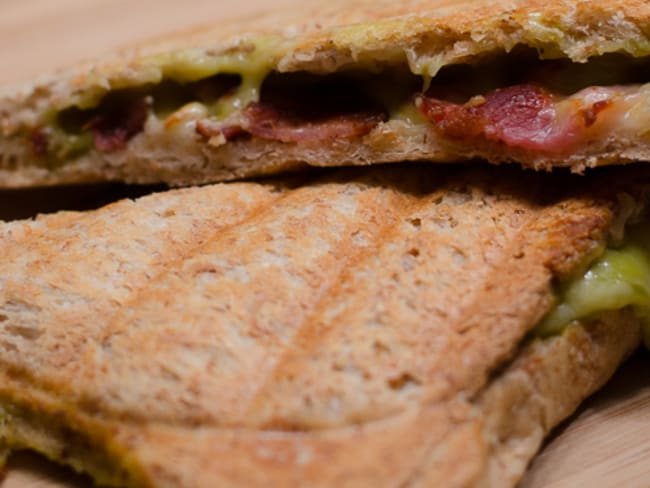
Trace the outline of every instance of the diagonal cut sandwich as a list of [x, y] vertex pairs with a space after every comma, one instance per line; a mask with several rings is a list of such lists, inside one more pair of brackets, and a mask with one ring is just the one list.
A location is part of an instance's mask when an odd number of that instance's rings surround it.
[[578, 172], [593, 166], [650, 159], [650, 38], [650, 4], [644, 0], [412, 1], [337, 0], [304, 5], [301, 9], [190, 32], [124, 52], [120, 57], [82, 66], [29, 86], [7, 90], [0, 98], [0, 186], [14, 186], [115, 179], [137, 182], [163, 181], [175, 185], [224, 180], [271, 173], [308, 165], [328, 166], [419, 160], [448, 162], [479, 157], [496, 163], [515, 161], [536, 169], [567, 166]]
[[91, 474], [101, 485], [170, 487], [267, 486], [513, 486], [547, 432], [610, 376], [620, 362], [638, 345], [650, 301], [650, 240], [642, 228], [650, 186], [650, 173], [644, 166], [583, 176], [529, 174], [514, 168], [466, 168], [399, 165], [331, 172], [304, 180], [226, 184], [172, 191], [120, 202], [86, 213], [64, 212], [0, 226], [0, 433], [6, 450], [30, 448]]

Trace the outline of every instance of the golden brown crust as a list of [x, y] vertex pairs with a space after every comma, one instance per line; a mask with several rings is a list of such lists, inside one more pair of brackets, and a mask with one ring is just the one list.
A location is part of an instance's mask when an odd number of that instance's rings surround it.
[[501, 371], [473, 402], [476, 412], [470, 421], [456, 428], [445, 442], [451, 449], [442, 456], [431, 456], [428, 472], [425, 468], [410, 486], [435, 486], [443, 484], [446, 479], [466, 479], [457, 486], [496, 487], [516, 485], [530, 460], [550, 430], [573, 412], [584, 398], [604, 384], [624, 359], [638, 346], [640, 338], [639, 321], [629, 309], [602, 315], [598, 320], [569, 328], [561, 335], [543, 340], [537, 339], [523, 347], [514, 361]]
[[476, 156], [496, 162], [513, 159], [535, 169], [566, 165], [577, 171], [600, 165], [650, 159], [650, 147], [641, 139], [605, 138], [566, 157], [522, 153], [506, 156], [500, 151], [476, 151], [452, 148], [429, 131], [403, 128], [399, 123], [382, 124], [365, 138], [333, 143], [321, 143], [308, 147], [257, 140], [214, 148], [195, 141], [193, 133], [171, 148], [163, 142], [171, 137], [152, 124], [122, 152], [105, 155], [94, 151], [67, 164], [51, 167], [34, 157], [24, 135], [15, 135], [20, 126], [30, 127], [53, 107], [67, 106], [71, 100], [132, 84], [160, 81], [164, 68], [152, 53], [197, 46], [200, 53], [249, 52], [260, 39], [274, 38], [279, 47], [268, 55], [272, 68], [282, 72], [298, 71], [329, 72], [359, 65], [409, 64], [416, 73], [429, 76], [445, 65], [470, 60], [483, 54], [509, 50], [520, 43], [540, 50], [546, 57], [568, 57], [577, 62], [608, 52], [626, 52], [634, 56], [650, 55], [650, 7], [645, 1], [539, 1], [515, 2], [508, 0], [454, 2], [447, 0], [402, 2], [359, 0], [352, 3], [340, 1], [308, 4], [301, 9], [198, 30], [125, 51], [121, 58], [95, 64], [89, 63], [29, 87], [7, 90], [7, 96], [0, 98], [0, 186], [11, 186], [119, 179], [135, 182], [165, 181], [177, 185], [275, 173], [307, 164], [331, 166], [409, 160], [466, 160]]
[[[491, 432], [484, 433], [477, 406], [486, 401], [486, 429], [499, 426], [487, 390], [501, 381], [492, 377], [517, 354], [523, 337], [546, 312], [552, 300], [551, 281], [574, 269], [606, 241], [610, 224], [618, 217], [617, 189], [578, 192], [565, 196], [576, 180], [504, 170], [462, 171], [449, 168], [432, 175], [423, 167], [400, 165], [361, 171], [340, 171], [293, 190], [285, 185], [223, 185], [157, 195], [84, 214], [66, 213], [3, 225], [1, 247], [0, 399], [7, 415], [2, 436], [11, 445], [28, 445], [102, 476], [93, 462], [84, 460], [85, 451], [97, 453], [113, 473], [126, 472], [133, 485], [176, 486], [261, 485], [271, 480], [284, 484], [398, 485], [431, 475], [428, 465], [457, 465], [455, 448], [466, 435], [485, 439], [472, 455], [472, 463], [494, 458]], [[559, 381], [575, 382], [575, 394], [562, 403], [554, 382], [539, 385], [539, 393], [558, 409], [543, 428], [555, 422], [600, 382], [639, 339], [633, 324], [627, 333], [602, 336], [607, 348], [591, 338], [567, 334], [568, 346], [549, 347], [536, 359], [521, 359], [520, 364], [537, 379], [536, 363], [558, 355], [568, 366], [557, 369]], [[569, 366], [593, 354], [594, 358], [577, 377], [568, 375]], [[511, 480], [534, 450], [528, 449], [504, 477]], [[47, 422], [30, 427], [25, 411]], [[56, 439], [46, 444], [43, 429]], [[64, 453], [67, 432], [72, 444]]]
[[[35, 448], [53, 458], [94, 474], [103, 480], [102, 484], [137, 486], [268, 486], [274, 484], [285, 486], [399, 486], [499, 487], [514, 486], [549, 430], [572, 412], [582, 400], [601, 385], [639, 342], [638, 320], [628, 311], [610, 314], [586, 326], [575, 326], [560, 336], [535, 341], [521, 350], [515, 360], [472, 401], [459, 400], [446, 405], [448, 412], [439, 405], [429, 406], [420, 411], [401, 414], [388, 422], [311, 433], [263, 432], [240, 429], [133, 424], [128, 422], [108, 422], [80, 414], [59, 424], [62, 418], [33, 408], [45, 405], [29, 397], [21, 403], [15, 396], [2, 398], [3, 410], [12, 419], [4, 427], [3, 435], [15, 445]], [[89, 438], [82, 433], [94, 431], [111, 433]], [[12, 379], [3, 377], [3, 383], [12, 384]], [[126, 446], [130, 456], [122, 455]]]

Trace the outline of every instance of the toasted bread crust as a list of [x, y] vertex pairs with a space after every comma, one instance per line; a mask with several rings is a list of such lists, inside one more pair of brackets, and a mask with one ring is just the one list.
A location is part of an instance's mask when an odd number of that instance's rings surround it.
[[639, 322], [629, 310], [608, 314], [588, 324], [575, 325], [559, 336], [536, 340], [524, 346], [512, 362], [471, 401], [461, 398], [444, 406], [430, 405], [376, 423], [303, 433], [256, 431], [229, 428], [169, 426], [155, 423], [142, 425], [106, 419], [81, 413], [63, 416], [47, 408], [47, 397], [33, 397], [26, 394], [29, 387], [4, 374], [0, 410], [8, 420], [1, 431], [6, 447], [35, 449], [53, 459], [90, 474], [103, 485], [168, 487], [189, 486], [323, 486], [403, 486], [496, 487], [515, 486], [548, 432], [576, 409], [580, 402], [603, 384], [640, 342]]

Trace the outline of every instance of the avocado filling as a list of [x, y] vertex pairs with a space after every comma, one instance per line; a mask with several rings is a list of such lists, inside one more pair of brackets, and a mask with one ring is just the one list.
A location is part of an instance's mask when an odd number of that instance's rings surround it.
[[629, 306], [634, 307], [636, 313], [642, 320], [642, 328], [645, 344], [650, 347], [650, 231], [636, 227], [628, 230], [624, 244], [620, 248], [614, 249], [608, 248], [583, 274], [570, 280], [559, 287], [555, 306], [536, 328], [535, 333], [541, 336], [546, 336], [558, 333], [575, 321], [595, 316], [600, 312], [620, 309]]
[[397, 121], [413, 125], [432, 125], [439, 136], [464, 145], [498, 144], [520, 150], [548, 152], [569, 150], [601, 119], [629, 112], [647, 127], [650, 91], [650, 60], [619, 53], [597, 56], [585, 63], [574, 63], [565, 59], [541, 60], [536, 49], [520, 46], [507, 53], [497, 53], [473, 60], [473, 64], [457, 64], [443, 67], [431, 77], [409, 62], [380, 66], [359, 64], [334, 73], [280, 73], [275, 70], [280, 45], [277, 40], [241, 47], [229, 53], [214, 54], [194, 49], [153, 56], [135, 67], [131, 77], [111, 79], [110, 88], [101, 83], [76, 93], [61, 103], [57, 110], [44, 116], [40, 126], [28, 131], [34, 155], [55, 164], [75, 158], [92, 149], [107, 153], [123, 149], [131, 138], [144, 131], [147, 118], [152, 115], [167, 125], [168, 120], [190, 119], [196, 123], [197, 140], [214, 146], [242, 136], [294, 143], [305, 143], [363, 136], [381, 123]]

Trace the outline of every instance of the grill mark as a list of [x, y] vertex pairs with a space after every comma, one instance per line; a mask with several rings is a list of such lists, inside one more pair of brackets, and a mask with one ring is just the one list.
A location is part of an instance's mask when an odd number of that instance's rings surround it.
[[[307, 321], [306, 325], [301, 329], [302, 333], [299, 341], [295, 345], [295, 349], [301, 351], [311, 351], [312, 353], [324, 344], [327, 344], [327, 338], [341, 332], [343, 324], [333, 325], [329, 323], [323, 328], [309, 327], [314, 324]], [[401, 232], [398, 228], [403, 220], [415, 215], [421, 215], [424, 209], [430, 206], [430, 201], [436, 200], [435, 195], [425, 203], [417, 202], [406, 208], [402, 207], [404, 213], [378, 235], [375, 241], [387, 245], [395, 241], [391, 236]], [[324, 310], [332, 306], [332, 302], [338, 302], [337, 296], [344, 295], [346, 285], [358, 290], [363, 289], [363, 282], [355, 283], [358, 279], [349, 273], [344, 273], [341, 277], [340, 283], [334, 288], [322, 299], [312, 315], [316, 317], [322, 316]], [[271, 418], [268, 424], [263, 424], [262, 428], [274, 430], [284, 428], [299, 429], [307, 427], [284, 422], [277, 418]], [[291, 370], [291, 353], [284, 358], [285, 363], [277, 365], [275, 373], [275, 381], [282, 381], [282, 369], [287, 368], [290, 372], [284, 371], [290, 382]], [[252, 416], [256, 409], [261, 410], [268, 401], [262, 395], [256, 402], [254, 406], [248, 409], [247, 416]], [[355, 262], [372, 261], [375, 252], [362, 254]], [[295, 386], [289, 386], [289, 391], [284, 393], [285, 398], [298, 394], [295, 390]], [[422, 382], [425, 388], [431, 386], [431, 378], [423, 378]], [[278, 392], [278, 383], [267, 388], [269, 392]], [[313, 356], [309, 353], [304, 352], [299, 358], [305, 360]], [[470, 296], [475, 295], [481, 291], [476, 288], [470, 290]], [[381, 418], [392, 415], [394, 412], [380, 415]], [[310, 425], [309, 428], [320, 428], [320, 425]], [[381, 264], [369, 266], [374, 269], [381, 266]], [[393, 327], [394, 332], [399, 334], [397, 328]], [[477, 281], [481, 281], [481, 277], [476, 277]], [[411, 248], [407, 243], [405, 249]], [[430, 369], [437, 369], [430, 365]], [[403, 336], [397, 338], [404, 340]], [[489, 274], [489, 269], [484, 272]], [[452, 289], [449, 294], [454, 294]], [[335, 297], [330, 300], [330, 296]], [[448, 390], [448, 394], [453, 393]]]
[[[267, 207], [288, 196], [290, 192], [282, 193], [270, 192], [271, 197], [261, 205], [251, 208], [242, 219], [227, 226], [219, 227], [212, 232], [211, 237], [198, 246], [191, 246], [184, 249], [184, 253], [180, 257], [176, 256], [173, 260], [157, 263], [161, 268], [157, 274], [151, 277], [148, 282], [149, 285], [163, 278], [174, 265], [180, 263], [189, 255], [194, 254], [197, 250], [206, 246], [226, 228], [235, 227], [247, 220], [254, 219], [259, 213], [260, 207]], [[27, 368], [13, 364], [0, 358], [0, 365], [10, 370], [13, 379], [29, 384], [29, 389], [35, 389], [44, 394], [50, 394], [55, 398], [59, 395], [74, 395], [74, 391], [70, 387], [69, 383], [62, 383], [54, 379], [45, 382], [42, 377], [36, 376]], [[111, 416], [109, 410], [98, 407], [105, 403], [89, 397], [80, 397], [78, 407], [89, 414], [97, 413], [101, 411], [116, 419], [126, 420], [124, 416], [116, 415]], [[127, 308], [140, 300], [141, 295], [145, 293], [145, 288], [140, 288], [127, 303], [123, 304], [123, 308]], [[78, 223], [84, 219], [84, 212], [79, 212], [74, 215], [74, 222]], [[30, 263], [29, 273], [35, 273], [39, 263]], [[112, 314], [113, 318], [107, 328], [111, 326], [119, 316], [120, 312], [118, 310]], [[106, 337], [99, 337], [96, 343], [103, 345]], [[57, 218], [56, 214], [50, 218]]]
[[[356, 265], [371, 256], [377, 250], [372, 245], [352, 256], [347, 256], [346, 266], [332, 281], [327, 293], [321, 293], [317, 300], [312, 312], [305, 316], [293, 337], [292, 343], [284, 349], [258, 389], [255, 395], [245, 408], [244, 418], [251, 416], [263, 409], [266, 401], [265, 395], [267, 391], [273, 390], [273, 385], [281, 375], [284, 368], [294, 359], [293, 350], [304, 350], [312, 347], [316, 343], [332, 332], [331, 328], [317, 330], [313, 326], [316, 319], [326, 313], [328, 305], [328, 297], [342, 293], [342, 288], [348, 279], [350, 273], [349, 269], [355, 269]], [[373, 233], [373, 243], [384, 242], [400, 220], [400, 215], [395, 215], [391, 221], [383, 226], [380, 230]], [[276, 430], [280, 426], [271, 424], [262, 427], [268, 430]], [[285, 424], [280, 429], [297, 427]], [[404, 205], [413, 204], [406, 199]]]

